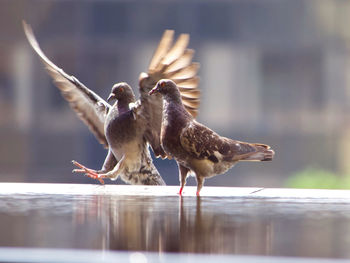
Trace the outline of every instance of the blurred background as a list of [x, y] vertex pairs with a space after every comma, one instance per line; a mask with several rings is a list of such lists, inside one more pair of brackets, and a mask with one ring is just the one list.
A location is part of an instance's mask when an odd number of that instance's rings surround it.
[[[24, 36], [21, 20], [25, 19], [32, 27], [44, 52], [55, 63], [104, 98], [108, 96], [111, 87], [115, 82], [126, 81], [137, 91], [138, 74], [146, 69], [164, 29], [174, 29], [177, 34], [188, 33], [192, 36], [189, 47], [196, 50], [195, 61], [201, 62], [201, 106], [198, 120], [225, 136], [244, 141], [265, 143], [271, 145], [277, 153], [273, 162], [255, 163], [241, 163], [224, 175], [207, 180], [205, 185], [276, 187], [310, 187], [343, 188], [350, 187], [350, 117], [350, 2], [341, 0], [271, 0], [199, 1], [195, 0], [179, 1], [94, 1], [0, 0], [0, 181], [83, 183], [98, 183], [88, 178], [70, 173], [74, 166], [69, 162], [73, 159], [98, 170], [102, 165], [106, 152], [63, 99]], [[177, 168], [174, 161], [154, 160], [167, 184], [178, 184]], [[188, 184], [195, 184], [194, 179], [190, 179]]]

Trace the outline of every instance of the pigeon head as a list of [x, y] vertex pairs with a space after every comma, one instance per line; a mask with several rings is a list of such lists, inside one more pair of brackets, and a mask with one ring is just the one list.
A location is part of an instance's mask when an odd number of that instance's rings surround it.
[[169, 79], [161, 79], [163, 80], [159, 80], [155, 87], [149, 92], [149, 95], [156, 94], [158, 93], [164, 96], [164, 97], [181, 98], [179, 90], [175, 82]]
[[124, 100], [128, 103], [133, 102], [135, 101], [135, 97], [134, 93], [132, 89], [127, 83], [123, 82], [119, 83], [118, 83], [113, 86], [110, 94], [107, 100], [109, 102], [113, 101], [114, 100]]

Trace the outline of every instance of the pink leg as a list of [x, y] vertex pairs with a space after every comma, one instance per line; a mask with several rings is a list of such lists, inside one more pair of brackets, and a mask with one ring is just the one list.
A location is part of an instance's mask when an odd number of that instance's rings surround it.
[[178, 194], [181, 196], [182, 196], [183, 186], [181, 186]]
[[200, 192], [203, 186], [204, 182], [204, 177], [202, 176], [198, 176], [200, 175], [196, 174], [197, 184], [197, 190], [196, 195], [199, 196], [200, 196]]
[[178, 163], [179, 168], [179, 172], [180, 186], [180, 190], [178, 194], [181, 196], [182, 196], [182, 192], [184, 187], [186, 183], [186, 181], [187, 175], [190, 170], [187, 168], [179, 164]]
[[73, 172], [80, 172], [85, 173], [85, 175], [89, 177], [97, 180], [102, 184], [104, 184], [104, 182], [103, 180], [95, 170], [90, 169], [79, 163], [73, 160], [72, 163], [76, 166], [80, 168], [81, 169], [74, 169]]

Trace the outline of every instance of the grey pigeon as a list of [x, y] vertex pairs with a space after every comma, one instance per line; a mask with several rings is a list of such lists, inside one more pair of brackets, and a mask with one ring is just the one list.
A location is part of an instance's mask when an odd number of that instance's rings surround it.
[[152, 59], [147, 73], [141, 73], [139, 78], [140, 100], [136, 101], [131, 87], [126, 83], [118, 83], [113, 86], [108, 101], [117, 100], [112, 106], [74, 77], [67, 74], [48, 59], [40, 48], [29, 25], [23, 22], [23, 27], [30, 44], [39, 56], [50, 76], [72, 108], [104, 147], [108, 149], [108, 153], [101, 170], [97, 171], [86, 167], [75, 161], [72, 162], [80, 168], [74, 172], [82, 172], [91, 177], [99, 180], [102, 184], [104, 178], [116, 179], [119, 175], [123, 181], [132, 184], [163, 185], [164, 183], [152, 161], [148, 147], [149, 144], [156, 155], [165, 159], [166, 155], [160, 144], [160, 134], [163, 102], [161, 96], [150, 97], [148, 94], [160, 78], [171, 78], [181, 86], [183, 102], [186, 108], [195, 117], [199, 106], [199, 92], [197, 88], [199, 79], [197, 73], [200, 64], [192, 62], [194, 51], [187, 48], [189, 36], [185, 34], [180, 35], [177, 41], [172, 45], [174, 31], [166, 30]]
[[256, 143], [248, 143], [234, 140], [220, 136], [212, 130], [196, 121], [186, 110], [182, 101], [179, 89], [173, 81], [167, 79], [163, 79], [158, 82], [156, 86], [151, 90], [150, 95], [155, 94], [162, 94], [164, 101], [164, 105], [163, 118], [161, 132], [161, 144], [166, 153], [171, 156], [177, 161], [179, 168], [179, 177], [181, 186], [179, 194], [181, 195], [189, 172], [194, 172], [197, 180], [197, 195], [198, 195], [204, 183], [205, 178], [213, 177], [217, 174], [221, 174], [225, 172], [233, 166], [239, 161], [271, 161], [274, 155], [274, 151], [267, 145]]

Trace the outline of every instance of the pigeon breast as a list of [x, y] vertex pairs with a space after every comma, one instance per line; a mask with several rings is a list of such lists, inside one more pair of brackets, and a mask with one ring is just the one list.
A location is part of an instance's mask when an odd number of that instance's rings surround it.
[[129, 142], [133, 140], [138, 140], [137, 135], [138, 129], [137, 124], [138, 124], [134, 117], [132, 110], [127, 111], [119, 115], [116, 107], [114, 107], [107, 116], [107, 119], [105, 125], [105, 132], [108, 143], [113, 149], [118, 149]]

